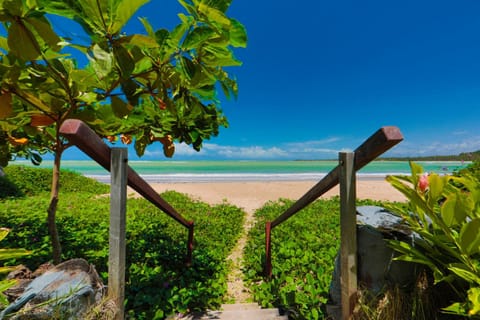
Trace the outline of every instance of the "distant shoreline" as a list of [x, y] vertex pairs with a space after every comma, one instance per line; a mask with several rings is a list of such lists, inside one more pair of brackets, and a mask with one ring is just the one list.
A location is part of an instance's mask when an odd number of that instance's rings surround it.
[[[338, 165], [338, 160], [334, 161], [325, 160], [319, 161], [295, 161], [291, 160], [285, 161], [235, 161], [231, 160], [221, 161], [173, 161], [169, 160], [163, 161], [158, 160], [154, 161], [134, 160], [129, 162], [130, 166], [147, 181], [153, 183], [223, 182], [270, 181], [319, 181]], [[410, 175], [410, 167], [407, 161], [395, 161], [375, 160], [357, 172], [357, 180], [384, 180], [387, 175]], [[109, 183], [109, 172], [92, 160], [63, 160], [61, 168], [65, 170], [70, 170], [106, 183]], [[467, 166], [469, 162], [451, 161], [424, 161], [419, 163], [426, 172], [435, 172], [439, 174], [450, 174]], [[48, 160], [42, 163], [41, 167], [51, 169], [54, 161]], [[28, 162], [24, 161], [19, 162], [15, 161], [12, 165], [16, 164], [33, 166]]]

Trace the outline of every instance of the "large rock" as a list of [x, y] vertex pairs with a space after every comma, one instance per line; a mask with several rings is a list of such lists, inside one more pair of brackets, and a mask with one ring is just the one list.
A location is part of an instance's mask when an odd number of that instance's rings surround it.
[[32, 274], [24, 270], [16, 271], [28, 276], [20, 281], [20, 285], [13, 289], [20, 295], [9, 306], [0, 313], [0, 320], [9, 314], [16, 313], [8, 319], [51, 319], [55, 317], [63, 319], [82, 319], [83, 314], [102, 299], [104, 287], [94, 267], [82, 259], [73, 259], [48, 269], [42, 274], [32, 280], [28, 280], [28, 277], [32, 277]]
[[[387, 244], [386, 239], [400, 239], [406, 241], [412, 241], [412, 237], [411, 233], [402, 222], [400, 218], [385, 210], [384, 208], [376, 206], [362, 206], [357, 208], [357, 280], [359, 285], [362, 289], [366, 289], [375, 295], [379, 293], [386, 287], [391, 286], [395, 286], [407, 289], [411, 288], [414, 284], [418, 273], [416, 264], [393, 260], [396, 254]], [[330, 288], [330, 296], [333, 306], [341, 306], [341, 292], [340, 277], [341, 269], [339, 256], [337, 256], [335, 263], [335, 267]]]

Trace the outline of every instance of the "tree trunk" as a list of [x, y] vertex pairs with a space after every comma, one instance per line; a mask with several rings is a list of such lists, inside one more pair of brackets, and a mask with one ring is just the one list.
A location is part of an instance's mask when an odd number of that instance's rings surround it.
[[56, 224], [56, 215], [58, 200], [59, 191], [60, 165], [61, 163], [62, 149], [59, 145], [55, 153], [53, 169], [52, 176], [52, 182], [50, 202], [47, 212], [48, 212], [47, 222], [48, 224], [48, 229], [51, 240], [52, 248], [52, 253], [53, 263], [58, 265], [61, 261], [61, 246], [57, 229]]

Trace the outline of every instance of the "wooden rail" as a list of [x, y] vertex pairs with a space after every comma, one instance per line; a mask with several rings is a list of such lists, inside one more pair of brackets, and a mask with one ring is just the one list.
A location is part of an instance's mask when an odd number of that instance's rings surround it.
[[[73, 119], [69, 119], [64, 122], [60, 129], [60, 133], [108, 171], [110, 171], [110, 164], [111, 150], [93, 130], [89, 128], [86, 124], [79, 120]], [[194, 223], [192, 221], [188, 221], [184, 218], [167, 202], [142, 178], [130, 167], [127, 168], [128, 185], [141, 195], [184, 226], [188, 228]]]
[[[64, 122], [60, 129], [60, 133], [76, 146], [108, 171], [110, 171], [111, 148], [107, 146], [99, 136], [82, 121], [74, 119], [69, 119]], [[189, 240], [187, 250], [187, 262], [190, 263], [191, 261], [193, 246], [193, 236], [194, 222], [187, 220], [183, 217], [167, 202], [142, 178], [128, 165], [127, 172], [127, 184], [141, 195], [152, 203], [168, 215], [184, 226], [189, 230]]]
[[[398, 127], [389, 126], [381, 128], [360, 145], [353, 153], [340, 153], [339, 158], [339, 164], [281, 215], [274, 220], [266, 222], [265, 231], [266, 250], [265, 269], [265, 274], [269, 279], [272, 274], [271, 251], [271, 233], [272, 229], [285, 221], [299, 211], [307, 206], [341, 182], [340, 190], [341, 212], [341, 230], [342, 240], [341, 248], [342, 274], [341, 279], [345, 282], [346, 290], [342, 284], [342, 318], [347, 319], [351, 313], [356, 287], [356, 228], [355, 205], [356, 196], [355, 183], [355, 173], [377, 157], [404, 139]], [[355, 283], [355, 289], [352, 289], [352, 283]]]
[[[357, 171], [386, 151], [404, 139], [398, 128], [391, 126], [387, 126], [380, 129], [369, 138], [360, 146], [355, 150], [354, 167], [355, 171]], [[331, 171], [319, 182], [306, 193], [281, 215], [270, 223], [272, 229], [286, 220], [300, 210], [304, 208], [315, 200], [334, 187], [339, 183], [340, 164]]]

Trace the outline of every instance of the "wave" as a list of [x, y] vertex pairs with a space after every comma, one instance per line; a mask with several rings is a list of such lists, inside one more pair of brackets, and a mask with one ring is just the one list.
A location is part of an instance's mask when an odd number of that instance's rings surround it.
[[[208, 182], [260, 182], [283, 181], [319, 181], [325, 177], [326, 173], [282, 173], [272, 174], [250, 173], [241, 173], [209, 174], [211, 173], [195, 174], [180, 173], [176, 174], [139, 174], [146, 181], [150, 183], [194, 183], [199, 182], [203, 183]], [[364, 180], [379, 180], [383, 179], [388, 175], [399, 175], [405, 173], [357, 173], [357, 179]], [[85, 175], [87, 176], [101, 182], [106, 183], [110, 183], [110, 177], [108, 174], [96, 175]]]

